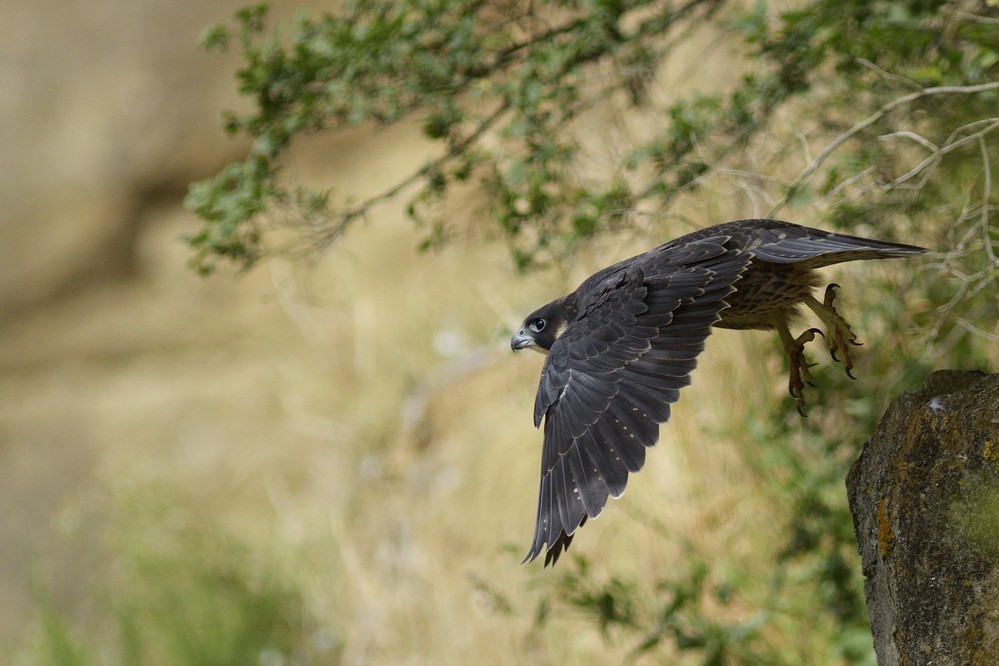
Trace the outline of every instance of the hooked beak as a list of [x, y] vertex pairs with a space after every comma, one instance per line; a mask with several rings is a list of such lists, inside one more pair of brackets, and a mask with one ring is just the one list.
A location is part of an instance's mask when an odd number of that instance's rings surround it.
[[511, 347], [513, 351], [524, 349], [534, 344], [534, 338], [525, 333], [523, 329], [521, 329], [512, 336], [511, 341]]

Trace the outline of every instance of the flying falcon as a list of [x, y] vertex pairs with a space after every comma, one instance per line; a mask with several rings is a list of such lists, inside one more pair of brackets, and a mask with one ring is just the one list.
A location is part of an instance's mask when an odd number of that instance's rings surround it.
[[847, 261], [911, 256], [924, 252], [924, 248], [833, 233], [773, 220], [757, 219], [731, 222], [697, 231], [601, 270], [584, 281], [575, 292], [547, 304], [529, 315], [510, 341], [513, 350], [531, 348], [546, 354], [534, 409], [535, 427], [544, 422], [540, 492], [534, 537], [525, 561], [533, 560], [546, 549], [545, 565], [554, 564], [570, 543], [577, 528], [601, 513], [609, 498], [622, 496], [630, 473], [639, 471], [645, 462], [645, 450], [657, 441], [659, 424], [667, 421], [681, 388], [686, 386], [712, 328], [777, 330], [790, 362], [789, 390], [800, 413], [804, 406], [803, 383], [812, 381], [803, 347], [822, 331], [812, 328], [794, 338], [788, 327], [800, 303], [812, 310], [827, 328], [824, 336], [834, 361], [839, 353], [848, 376], [852, 367], [848, 346], [859, 344], [846, 321], [833, 306], [836, 285], [828, 285], [821, 303], [811, 293], [820, 283], [816, 268]]

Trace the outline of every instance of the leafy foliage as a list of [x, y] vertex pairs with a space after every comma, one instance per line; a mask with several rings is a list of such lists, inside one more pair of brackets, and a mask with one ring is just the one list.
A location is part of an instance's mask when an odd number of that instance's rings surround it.
[[[762, 611], [746, 619], [723, 620], [707, 609], [713, 606], [727, 607], [734, 601], [739, 582], [713, 578], [701, 554], [689, 551], [686, 559], [672, 576], [652, 583], [617, 577], [606, 579], [593, 575], [586, 558], [576, 555], [569, 571], [560, 574], [554, 589], [561, 603], [577, 608], [607, 636], [614, 634], [631, 636], [633, 645], [629, 652], [631, 658], [654, 652], [668, 642], [678, 653], [696, 655], [697, 662], [705, 665], [730, 663], [734, 658], [746, 663], [770, 664], [781, 663], [777, 652], [763, 640], [761, 632], [767, 613]], [[547, 621], [547, 616], [539, 614], [537, 622], [540, 627]]]
[[[196, 252], [194, 266], [209, 272], [220, 257], [248, 267], [265, 252], [264, 234], [275, 213], [306, 199], [321, 203], [291, 221], [308, 247], [326, 247], [375, 205], [412, 185], [420, 187], [409, 203], [412, 217], [428, 227], [428, 239], [448, 237], [446, 217], [431, 211], [455, 183], [480, 182], [495, 230], [509, 240], [519, 264], [529, 266], [540, 252], [592, 235], [611, 217], [621, 215], [656, 190], [685, 185], [703, 169], [702, 160], [687, 160], [695, 149], [686, 130], [667, 128], [633, 164], [656, 161], [655, 185], [643, 196], [621, 178], [596, 179], [580, 173], [582, 117], [622, 89], [637, 103], [657, 67], [679, 38], [670, 36], [674, 27], [699, 25], [721, 4], [715, 0], [693, 0], [677, 6], [647, 2], [537, 3], [428, 2], [424, 0], [389, 2], [352, 2], [341, 16], [296, 19], [285, 38], [264, 35], [264, 5], [239, 11], [235, 30], [219, 26], [206, 32], [205, 44], [221, 48], [239, 42], [246, 65], [239, 72], [240, 92], [256, 101], [254, 113], [226, 117], [227, 131], [247, 134], [254, 140], [247, 159], [192, 187], [188, 201], [207, 224], [189, 239]], [[427, 137], [442, 143], [443, 153], [403, 182], [358, 205], [326, 205], [328, 193], [311, 193], [279, 183], [280, 162], [295, 136], [362, 123], [387, 124], [416, 117]], [[720, 115], [719, 102], [692, 102], [670, 110], [674, 118]], [[671, 185], [658, 185], [669, 172], [674, 174]]]
[[[860, 219], [879, 226], [928, 228], [921, 238], [950, 231], [954, 256], [945, 269], [967, 282], [955, 306], [996, 282], [991, 166], [996, 154], [988, 141], [999, 123], [992, 113], [999, 91], [996, 19], [975, 3], [810, 1], [776, 17], [763, 1], [748, 10], [717, 0], [690, 0], [686, 3], [620, 2], [501, 3], [381, 0], [349, 3], [340, 14], [299, 18], [268, 35], [263, 3], [237, 12], [235, 27], [215, 26], [204, 33], [207, 47], [240, 49], [245, 62], [238, 74], [240, 92], [255, 102], [251, 113], [226, 115], [226, 130], [253, 139], [247, 158], [192, 186], [187, 202], [205, 222], [188, 240], [195, 251], [192, 266], [208, 274], [223, 260], [245, 268], [272, 251], [320, 252], [383, 201], [411, 191], [408, 212], [426, 230], [424, 248], [445, 244], [461, 221], [442, 204], [457, 185], [477, 183], [485, 235], [504, 237], [521, 268], [569, 252], [582, 240], [626, 227], [635, 210], [668, 210], [681, 195], [720, 178], [738, 181], [749, 199], [768, 204], [771, 216], [786, 206], [815, 202], [833, 225], [852, 229]], [[404, 120], [420, 122], [426, 137], [442, 145], [440, 155], [402, 181], [359, 203], [284, 181], [280, 171], [296, 138], [358, 124], [388, 125]], [[708, 33], [742, 55], [742, 72], [720, 77], [715, 92], [653, 97], [658, 72], [684, 40]], [[650, 120], [641, 136], [615, 136], [627, 149], [592, 160], [592, 138], [608, 118], [628, 111]], [[823, 140], [831, 141], [795, 178], [786, 175], [793, 152]], [[295, 232], [292, 244], [272, 247], [267, 232], [289, 225]], [[794, 135], [783, 128], [788, 113], [796, 117]], [[950, 222], [936, 222], [948, 210]]]

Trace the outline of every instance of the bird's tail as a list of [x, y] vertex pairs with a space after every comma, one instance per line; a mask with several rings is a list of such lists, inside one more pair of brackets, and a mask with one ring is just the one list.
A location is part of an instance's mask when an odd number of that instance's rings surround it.
[[925, 253], [926, 249], [918, 246], [878, 240], [790, 225], [768, 230], [774, 238], [765, 238], [766, 232], [757, 235], [764, 236], [764, 242], [753, 249], [754, 255], [761, 260], [776, 263], [804, 263], [813, 268], [850, 261], [875, 259], [909, 257]]

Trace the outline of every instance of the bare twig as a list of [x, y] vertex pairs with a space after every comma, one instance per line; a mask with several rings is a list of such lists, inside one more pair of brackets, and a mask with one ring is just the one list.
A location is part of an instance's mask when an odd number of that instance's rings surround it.
[[907, 77], [888, 71], [884, 69], [872, 62], [864, 58], [857, 58], [858, 63], [874, 72], [883, 78], [903, 83], [909, 87], [920, 89], [920, 84], [916, 81]]
[[[885, 189], [900, 188], [904, 187], [917, 190], [921, 189], [946, 155], [970, 143], [981, 140], [985, 135], [999, 127], [999, 118], [989, 118], [978, 120], [959, 127], [952, 132], [941, 148], [927, 139], [913, 132], [907, 131], [896, 132], [880, 136], [879, 140], [886, 140], [896, 138], [905, 138], [915, 141], [930, 151], [930, 155], [903, 175], [896, 178], [886, 185]], [[956, 139], [961, 133], [982, 125], [985, 126], [975, 133]], [[921, 178], [914, 186], [905, 184], [921, 172]]]
[[999, 18], [988, 17], [961, 11], [955, 11], [954, 15], [961, 18], [974, 22], [992, 25], [999, 25]]
[[999, 342], [999, 334], [995, 333], [991, 333], [981, 328], [974, 325], [962, 318], [958, 318], [956, 321], [961, 326], [972, 333], [983, 337], [994, 342]]
[[982, 239], [985, 251], [991, 266], [998, 266], [992, 242], [990, 232], [990, 220], [989, 216], [991, 195], [991, 163], [983, 133], [979, 133], [978, 140], [982, 157], [983, 173], [983, 190], [981, 201], [980, 225], [983, 237]]
[[452, 144], [444, 154], [432, 160], [410, 175], [379, 194], [371, 196], [355, 206], [338, 212], [332, 224], [319, 226], [309, 251], [322, 252], [340, 238], [351, 223], [364, 216], [374, 207], [394, 198], [406, 189], [440, 169], [446, 164], [463, 153], [483, 136], [509, 108], [509, 103], [504, 101], [497, 109], [481, 120], [474, 130], [462, 139]]
[[[839, 193], [847, 188], [868, 178], [877, 172], [877, 166], [872, 166], [863, 170], [859, 173], [841, 182], [815, 203], [820, 204], [834, 200]], [[847, 200], [861, 196], [863, 191], [862, 189], [860, 194], [857, 194], [853, 197], [843, 197]]]
[[931, 96], [957, 94], [973, 94], [999, 89], [999, 81], [973, 86], [946, 86], [927, 88], [899, 97], [884, 105], [874, 113], [854, 125], [827, 145], [798, 176], [775, 206], [769, 211], [768, 216], [772, 217], [789, 202], [791, 198], [815, 173], [828, 158], [845, 143], [879, 121], [894, 110], [923, 98]]

